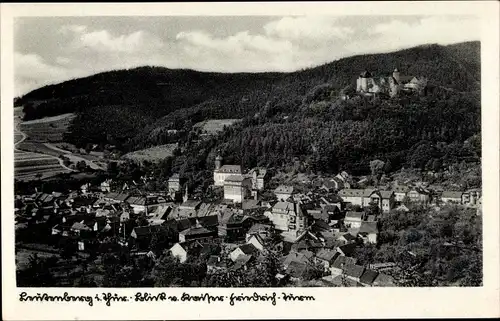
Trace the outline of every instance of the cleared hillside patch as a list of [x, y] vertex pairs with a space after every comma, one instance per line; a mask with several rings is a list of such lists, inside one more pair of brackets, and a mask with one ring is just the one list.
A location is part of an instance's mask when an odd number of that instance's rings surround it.
[[173, 152], [177, 146], [177, 144], [165, 144], [167, 145], [162, 145], [140, 150], [128, 153], [122, 156], [125, 159], [136, 161], [141, 163], [145, 161], [156, 162], [164, 159], [165, 158], [173, 155]]

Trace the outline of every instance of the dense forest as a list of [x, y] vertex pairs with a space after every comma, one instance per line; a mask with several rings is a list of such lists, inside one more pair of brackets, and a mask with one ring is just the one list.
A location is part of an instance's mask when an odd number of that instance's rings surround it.
[[[312, 170], [330, 172], [345, 169], [357, 174], [365, 173], [371, 160], [380, 159], [391, 164], [391, 168], [411, 167], [423, 169], [441, 169], [454, 163], [480, 161], [480, 42], [469, 42], [449, 46], [427, 45], [386, 54], [362, 55], [343, 59], [314, 68], [290, 73], [246, 73], [224, 74], [150, 67], [108, 72], [37, 89], [18, 99], [17, 103], [24, 106], [25, 118], [31, 119], [68, 112], [78, 113], [65, 140], [80, 147], [89, 143], [112, 144], [124, 152], [172, 142], [167, 130], [176, 129], [187, 134], [180, 141], [183, 153], [179, 159], [188, 160], [188, 165], [174, 165], [174, 169], [191, 172], [209, 169], [214, 152], [219, 149], [228, 162], [239, 163], [246, 167], [260, 165], [274, 167], [299, 160]], [[366, 69], [377, 75], [389, 75], [396, 66], [402, 75], [425, 76], [430, 80], [425, 95], [404, 96], [393, 99], [360, 97], [353, 94], [356, 78], [361, 70]], [[194, 123], [211, 118], [244, 118], [239, 125], [227, 129], [218, 136], [199, 142], [191, 130]], [[346, 100], [340, 98], [347, 93], [352, 97]]]

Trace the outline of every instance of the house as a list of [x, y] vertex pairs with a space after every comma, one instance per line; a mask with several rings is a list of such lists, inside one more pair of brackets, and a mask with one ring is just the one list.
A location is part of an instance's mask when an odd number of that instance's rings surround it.
[[76, 222], [71, 226], [70, 230], [76, 234], [80, 235], [82, 231], [87, 232], [89, 232], [93, 230], [88, 226], [85, 224], [81, 222]]
[[203, 247], [203, 245], [196, 240], [193, 241], [181, 242], [175, 244], [169, 249], [169, 253], [174, 257], [178, 259], [180, 263], [184, 263], [188, 258], [190, 256], [194, 256], [198, 255]]
[[238, 247], [232, 251], [229, 255], [230, 259], [234, 262], [236, 262], [237, 258], [242, 255], [252, 256], [258, 254], [260, 249], [256, 248], [253, 244], [245, 244]]
[[481, 197], [481, 190], [479, 189], [472, 189], [467, 191], [462, 194], [462, 204], [467, 205], [474, 206], [478, 205], [478, 201]]
[[169, 236], [169, 241], [174, 242], [178, 242], [179, 240], [177, 233], [172, 233], [174, 232], [169, 231], [168, 227], [161, 225], [151, 225], [147, 226], [137, 226], [132, 228], [130, 235], [131, 239], [137, 248], [144, 249], [148, 249], [153, 235], [157, 233], [164, 233]]
[[211, 255], [207, 262], [207, 273], [212, 273], [218, 271], [227, 269], [227, 265], [225, 261], [220, 256], [212, 255]]
[[367, 207], [371, 205], [374, 205], [380, 208], [381, 206], [381, 200], [382, 198], [379, 191], [375, 189], [371, 188], [369, 188], [363, 190], [363, 207]]
[[363, 206], [363, 200], [364, 190], [360, 189], [344, 189], [340, 191], [339, 191], [338, 195], [340, 196], [345, 203], [349, 203], [353, 205], [356, 205]]
[[311, 264], [312, 261], [314, 256], [314, 253], [310, 251], [303, 251], [299, 253], [295, 251], [290, 251], [290, 253], [283, 258], [282, 261], [282, 265], [285, 270], [287, 269], [289, 265], [293, 262], [297, 262], [305, 264]]
[[349, 257], [345, 256], [337, 256], [337, 257], [332, 264], [331, 263], [330, 270], [332, 275], [339, 275], [343, 274], [344, 267], [348, 265], [353, 265], [356, 263], [356, 259], [354, 258]]
[[293, 195], [294, 191], [294, 190], [293, 186], [281, 185], [274, 190], [275, 197], [276, 196], [279, 202], [280, 201], [286, 201]]
[[380, 205], [382, 206], [380, 208], [383, 213], [387, 213], [391, 211], [394, 207], [395, 201], [396, 203], [395, 193], [392, 191], [380, 191], [381, 201]]
[[363, 221], [359, 229], [358, 236], [362, 239], [364, 243], [367, 243], [376, 244], [377, 242], [378, 231], [377, 222], [373, 221], [374, 222]]
[[257, 235], [263, 240], [267, 240], [271, 235], [271, 226], [267, 224], [266, 224], [257, 223], [252, 225], [246, 233], [245, 238], [246, 242], [248, 242], [253, 235]]
[[251, 194], [251, 182], [250, 178], [237, 174], [239, 175], [231, 175], [226, 178], [223, 183], [224, 189], [224, 199], [231, 200], [236, 203], [242, 203], [244, 199], [249, 197]]
[[315, 257], [314, 259], [316, 263], [323, 265], [325, 271], [328, 271], [335, 260], [335, 259], [341, 254], [336, 251], [323, 248], [317, 252]]
[[342, 256], [352, 256], [356, 248], [356, 243], [348, 243], [337, 247], [337, 249], [336, 249], [340, 254]]
[[385, 76], [375, 77], [368, 71], [362, 72], [359, 76], [356, 83], [356, 92], [368, 96], [383, 94], [393, 97], [398, 96], [401, 91], [410, 92], [415, 92], [420, 93], [425, 91], [427, 84], [427, 78], [423, 77], [409, 76], [402, 76], [396, 67], [390, 76]]
[[218, 221], [218, 236], [225, 238], [228, 240], [235, 241], [245, 238], [245, 230], [243, 224], [245, 217], [242, 210], [231, 208], [226, 208], [219, 212]]
[[369, 269], [365, 269], [364, 273], [362, 275], [359, 280], [359, 282], [365, 286], [372, 286], [379, 273], [376, 271]]
[[265, 188], [266, 184], [267, 174], [267, 170], [264, 168], [254, 168], [247, 174], [251, 177], [252, 185], [252, 190], [262, 190]]
[[217, 155], [215, 159], [215, 168], [213, 173], [214, 177], [214, 185], [217, 186], [223, 186], [225, 181], [229, 176], [234, 175], [241, 175], [242, 171], [241, 166], [237, 165], [223, 165], [222, 167], [223, 158], [219, 155]]
[[344, 225], [349, 228], [358, 228], [361, 226], [361, 222], [362, 222], [365, 215], [365, 213], [364, 212], [360, 212], [348, 211], [345, 216], [344, 221]]
[[342, 242], [343, 244], [352, 243], [356, 241], [357, 239], [356, 237], [349, 233], [345, 233], [338, 236], [337, 240]]
[[345, 264], [343, 268], [343, 273], [350, 279], [357, 282], [360, 282], [360, 279], [364, 272], [365, 268], [362, 266], [354, 264]]
[[304, 215], [300, 208], [296, 203], [292, 202], [288, 202], [279, 202], [274, 205], [271, 212], [266, 212], [265, 214], [274, 224], [276, 229], [283, 232], [289, 232], [290, 236], [294, 235], [295, 238], [300, 231], [304, 230], [308, 225], [308, 217]]
[[393, 188], [395, 199], [395, 201], [399, 202], [403, 202], [403, 201], [410, 189], [407, 186], [399, 185]]
[[126, 193], [118, 193], [112, 192], [107, 194], [106, 193], [103, 197], [103, 200], [113, 203], [121, 203], [126, 201], [130, 196], [130, 194]]
[[217, 237], [217, 230], [211, 230], [204, 227], [198, 222], [197, 223], [194, 227], [191, 227], [180, 232], [179, 233], [179, 242], [184, 242], [192, 240], [198, 240], [210, 238]]
[[105, 180], [105, 181], [100, 184], [100, 188], [102, 192], [107, 193], [111, 192], [111, 186], [112, 180], [108, 179]]
[[230, 269], [231, 271], [235, 271], [241, 269], [242, 267], [245, 271], [247, 268], [247, 264], [255, 257], [252, 255], [239, 255], [234, 262], [234, 264]]
[[200, 207], [202, 203], [200, 200], [187, 199], [177, 208], [181, 211], [180, 212], [184, 211], [188, 212], [191, 211], [196, 212]]
[[176, 173], [169, 177], [169, 178], [167, 182], [168, 188], [169, 193], [175, 193], [180, 191], [181, 190], [180, 177], [178, 173]]
[[443, 191], [441, 195], [441, 201], [444, 203], [460, 204], [462, 203], [462, 199], [463, 193], [461, 192], [447, 191]]
[[263, 251], [265, 247], [266, 242], [267, 241], [258, 234], [252, 234], [247, 240], [247, 244], [251, 244], [255, 247], [260, 251]]
[[420, 188], [413, 188], [415, 189], [411, 189], [407, 194], [408, 199], [409, 198], [411, 202], [420, 203], [427, 203], [430, 201], [430, 197], [429, 193]]

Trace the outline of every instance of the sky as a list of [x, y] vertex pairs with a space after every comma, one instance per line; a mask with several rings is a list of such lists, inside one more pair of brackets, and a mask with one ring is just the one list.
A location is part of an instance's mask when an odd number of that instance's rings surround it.
[[14, 61], [15, 95], [21, 95], [39, 87], [108, 70], [130, 68], [147, 65], [173, 68], [186, 68], [204, 71], [233, 72], [292, 71], [315, 66], [357, 54], [388, 52], [423, 44], [437, 43], [443, 45], [480, 39], [480, 23], [476, 16], [242, 16], [215, 17], [203, 16], [169, 16], [153, 17], [83, 16], [79, 17], [17, 17], [14, 26]]

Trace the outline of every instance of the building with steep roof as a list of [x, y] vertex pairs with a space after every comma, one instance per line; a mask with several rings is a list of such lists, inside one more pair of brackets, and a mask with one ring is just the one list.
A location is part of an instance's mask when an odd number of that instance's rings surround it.
[[367, 95], [381, 94], [386, 94], [392, 97], [397, 96], [401, 91], [418, 92], [422, 92], [426, 88], [428, 80], [424, 77], [406, 76], [402, 76], [396, 67], [390, 76], [383, 76], [375, 77], [373, 74], [366, 70], [359, 74], [356, 84], [356, 92]]
[[235, 175], [231, 175], [227, 177], [223, 183], [224, 189], [224, 199], [231, 200], [236, 203], [242, 203], [244, 199], [250, 196], [251, 190], [251, 179], [242, 175], [239, 174]]
[[217, 186], [222, 186], [224, 185], [224, 181], [230, 176], [235, 175], [240, 175], [242, 174], [242, 170], [240, 165], [222, 165], [223, 159], [220, 155], [217, 155], [216, 159], [215, 160], [215, 168], [213, 173], [214, 177], [214, 185]]

